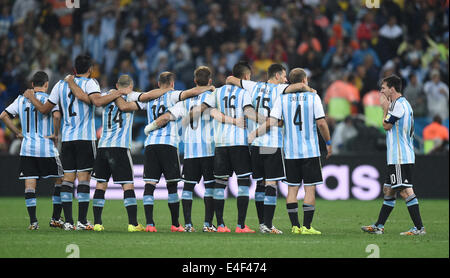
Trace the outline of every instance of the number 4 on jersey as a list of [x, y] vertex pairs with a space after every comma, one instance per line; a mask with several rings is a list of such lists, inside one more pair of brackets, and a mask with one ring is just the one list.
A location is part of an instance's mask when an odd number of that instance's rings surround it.
[[296, 110], [295, 115], [293, 119], [293, 124], [299, 126], [299, 130], [301, 131], [302, 130], [302, 126], [301, 111], [301, 105], [298, 105]]

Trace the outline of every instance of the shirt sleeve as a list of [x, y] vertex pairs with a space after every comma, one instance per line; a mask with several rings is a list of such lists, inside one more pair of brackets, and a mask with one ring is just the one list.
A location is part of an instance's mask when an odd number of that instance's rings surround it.
[[257, 84], [257, 82], [249, 80], [241, 80], [241, 87], [246, 90], [250, 92], [252, 92], [254, 88]]
[[171, 104], [173, 105], [180, 101], [180, 99], [182, 91], [180, 90], [177, 90], [169, 92], [169, 99]]
[[247, 106], [251, 106], [253, 107], [251, 96], [249, 92], [250, 91], [246, 91], [244, 92], [243, 101], [243, 108], [245, 108]]
[[90, 79], [86, 84], [86, 89], [85, 93], [87, 93], [89, 95], [95, 93], [100, 93], [101, 91], [100, 86], [96, 79]]
[[127, 96], [127, 101], [131, 102], [136, 101], [138, 101], [140, 96], [142, 95], [142, 93], [136, 92], [132, 91], [134, 92], [129, 93]]
[[279, 120], [283, 119], [282, 118], [282, 109], [281, 100], [281, 96], [278, 96], [275, 100], [271, 111], [270, 116]]
[[205, 103], [207, 106], [215, 108], [216, 106], [216, 96], [217, 88], [213, 93], [209, 94], [205, 99], [203, 103]]
[[392, 103], [388, 109], [388, 112], [384, 120], [387, 123], [393, 124], [404, 115], [404, 109], [402, 105], [396, 101], [393, 103]]
[[280, 95], [284, 93], [286, 89], [290, 84], [281, 84], [277, 86], [277, 91], [278, 95]]
[[64, 82], [60, 81], [58, 83], [54, 85], [48, 99], [49, 102], [55, 105], [57, 105], [59, 102], [59, 92], [61, 88], [62, 90], [63, 83]]
[[325, 114], [321, 99], [320, 98], [316, 93], [314, 96], [314, 115], [316, 120], [323, 118], [325, 118]]
[[183, 101], [179, 102], [175, 105], [171, 107], [168, 109], [173, 116], [177, 119], [178, 119], [186, 115], [186, 112], [185, 103], [186, 102]]
[[10, 117], [14, 117], [19, 114], [19, 100], [20, 96], [16, 98], [5, 110]]
[[59, 104], [55, 105], [51, 111], [52, 113], [56, 111], [60, 111], [59, 105], [57, 105]]

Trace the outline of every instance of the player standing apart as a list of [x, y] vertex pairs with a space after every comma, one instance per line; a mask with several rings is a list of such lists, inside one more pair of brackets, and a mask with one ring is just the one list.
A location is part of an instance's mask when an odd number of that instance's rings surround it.
[[[39, 112], [30, 101], [20, 94], [11, 105], [10, 105], [1, 113], [0, 118], [5, 124], [17, 137], [22, 139], [20, 154], [20, 172], [19, 179], [25, 180], [25, 201], [30, 220], [29, 230], [35, 230], [39, 229], [38, 221], [36, 215], [36, 190], [37, 180], [41, 178], [60, 178], [63, 174], [56, 147], [52, 139], [57, 137], [58, 127], [54, 127], [53, 118], [51, 114], [47, 115]], [[39, 71], [32, 77], [32, 82], [33, 90], [27, 90], [29, 94], [34, 94], [38, 102], [43, 103], [49, 98], [46, 93], [48, 89], [48, 76], [45, 72]], [[22, 128], [22, 131], [18, 130], [10, 120], [17, 115], [19, 116]], [[53, 112], [57, 112], [57, 107], [54, 107]]]
[[[277, 125], [279, 120], [284, 120], [284, 147], [286, 173], [286, 177], [285, 181], [288, 185], [288, 194], [286, 202], [287, 211], [292, 225], [292, 233], [297, 234], [321, 234], [321, 232], [314, 229], [311, 225], [315, 209], [315, 187], [323, 183], [321, 167], [319, 143], [317, 133], [317, 126], [327, 145], [327, 159], [332, 153], [330, 134], [328, 126], [325, 120], [325, 115], [320, 97], [315, 92], [295, 92], [297, 93], [282, 94], [275, 102], [274, 107], [267, 122], [252, 133], [249, 139], [265, 134], [269, 127]], [[289, 79], [291, 83], [300, 83], [308, 84], [307, 76], [304, 70], [299, 68], [294, 68], [289, 75]], [[298, 204], [297, 197], [299, 188], [303, 182], [305, 193], [303, 205], [304, 216], [303, 221], [303, 226], [300, 227], [298, 216]]]
[[381, 87], [380, 101], [384, 112], [384, 119], [383, 126], [386, 131], [387, 157], [387, 173], [384, 186], [384, 199], [377, 222], [369, 226], [365, 226], [361, 227], [363, 231], [375, 234], [383, 234], [386, 221], [394, 207], [396, 202], [396, 195], [398, 191], [401, 196], [405, 200], [409, 213], [414, 225], [409, 231], [403, 232], [400, 235], [422, 235], [426, 234], [420, 214], [418, 201], [413, 189], [413, 183], [412, 176], [415, 160], [415, 156], [413, 143], [414, 131], [414, 122], [413, 111], [409, 103], [401, 92], [401, 80], [398, 76], [392, 75], [382, 80]]

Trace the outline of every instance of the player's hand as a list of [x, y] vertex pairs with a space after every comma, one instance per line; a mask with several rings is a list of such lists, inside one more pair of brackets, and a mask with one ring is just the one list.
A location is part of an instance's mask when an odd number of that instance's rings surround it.
[[389, 106], [390, 102], [386, 96], [382, 93], [380, 93], [380, 98], [379, 96], [380, 104], [386, 111]]
[[327, 152], [326, 159], [330, 159], [329, 158], [332, 154], [332, 147], [333, 146], [330, 145], [326, 146], [327, 150]]
[[245, 123], [246, 125], [245, 117], [239, 117], [241, 118], [236, 118], [235, 121], [235, 125], [240, 128], [244, 128], [246, 127]]
[[251, 144], [252, 144], [256, 137], [256, 130], [248, 134], [248, 143]]
[[16, 133], [16, 138], [22, 140], [24, 137], [22, 133], [18, 133], [17, 135]]
[[214, 87], [216, 86], [211, 85], [209, 91], [210, 91], [214, 92], [216, 88]]
[[73, 82], [75, 77], [74, 75], [67, 75], [64, 79], [65, 82], [70, 83], [68, 82]]
[[55, 146], [56, 146], [58, 142], [58, 137], [60, 136], [53, 134], [49, 136], [45, 136], [45, 138], [50, 139], [54, 142]]
[[27, 89], [23, 94], [24, 97], [28, 99], [30, 99], [34, 94], [34, 90], [32, 89]]

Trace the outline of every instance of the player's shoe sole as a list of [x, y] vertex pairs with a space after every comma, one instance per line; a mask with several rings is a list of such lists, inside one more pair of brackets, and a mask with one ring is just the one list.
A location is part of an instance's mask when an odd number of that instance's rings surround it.
[[172, 224], [170, 231], [173, 232], [183, 232], [186, 230], [180, 225], [177, 227], [173, 225]]
[[370, 225], [368, 226], [362, 226], [361, 229], [362, 231], [372, 234], [384, 234], [384, 228], [379, 228], [374, 225]]
[[191, 225], [185, 225], [184, 230], [184, 232], [194, 232], [196, 231], [194, 227]]
[[76, 230], [76, 227], [72, 224], [68, 222], [67, 222], [63, 224], [62, 229], [66, 231], [75, 230]]
[[217, 232], [217, 228], [213, 225], [212, 226], [208, 226], [204, 225], [202, 229], [203, 232]]
[[141, 232], [145, 231], [145, 228], [140, 224], [136, 225], [136, 226], [129, 224], [128, 227], [128, 232]]
[[220, 233], [229, 233], [232, 231], [226, 226], [220, 226], [217, 228], [217, 232]]
[[245, 224], [244, 228], [240, 228], [239, 226], [236, 227], [235, 232], [236, 233], [255, 233], [255, 231], [251, 229], [246, 225]]
[[104, 230], [104, 226], [100, 224], [95, 224], [93, 230], [97, 232], [105, 231]]
[[311, 226], [309, 229], [304, 226], [302, 226], [301, 229], [301, 234], [306, 235], [320, 235], [321, 233], [320, 231], [316, 230]]
[[145, 232], [157, 232], [157, 231], [156, 227], [151, 225], [147, 225], [145, 229]]
[[301, 234], [301, 228], [297, 226], [293, 226], [291, 230], [291, 233], [296, 234]]
[[77, 221], [77, 224], [76, 229], [79, 230], [93, 230], [93, 224], [92, 226], [88, 220], [86, 223], [82, 223], [79, 221]]
[[62, 228], [63, 224], [64, 224], [64, 220], [62, 218], [58, 219], [54, 219], [52, 218], [49, 223], [49, 226], [55, 228]]
[[426, 233], [425, 229], [423, 226], [420, 230], [415, 227], [414, 227], [409, 230], [405, 232], [401, 232], [400, 235], [412, 236], [417, 235], [425, 235]]
[[30, 224], [28, 228], [30, 230], [39, 230], [40, 226], [39, 228], [38, 222], [34, 222]]

